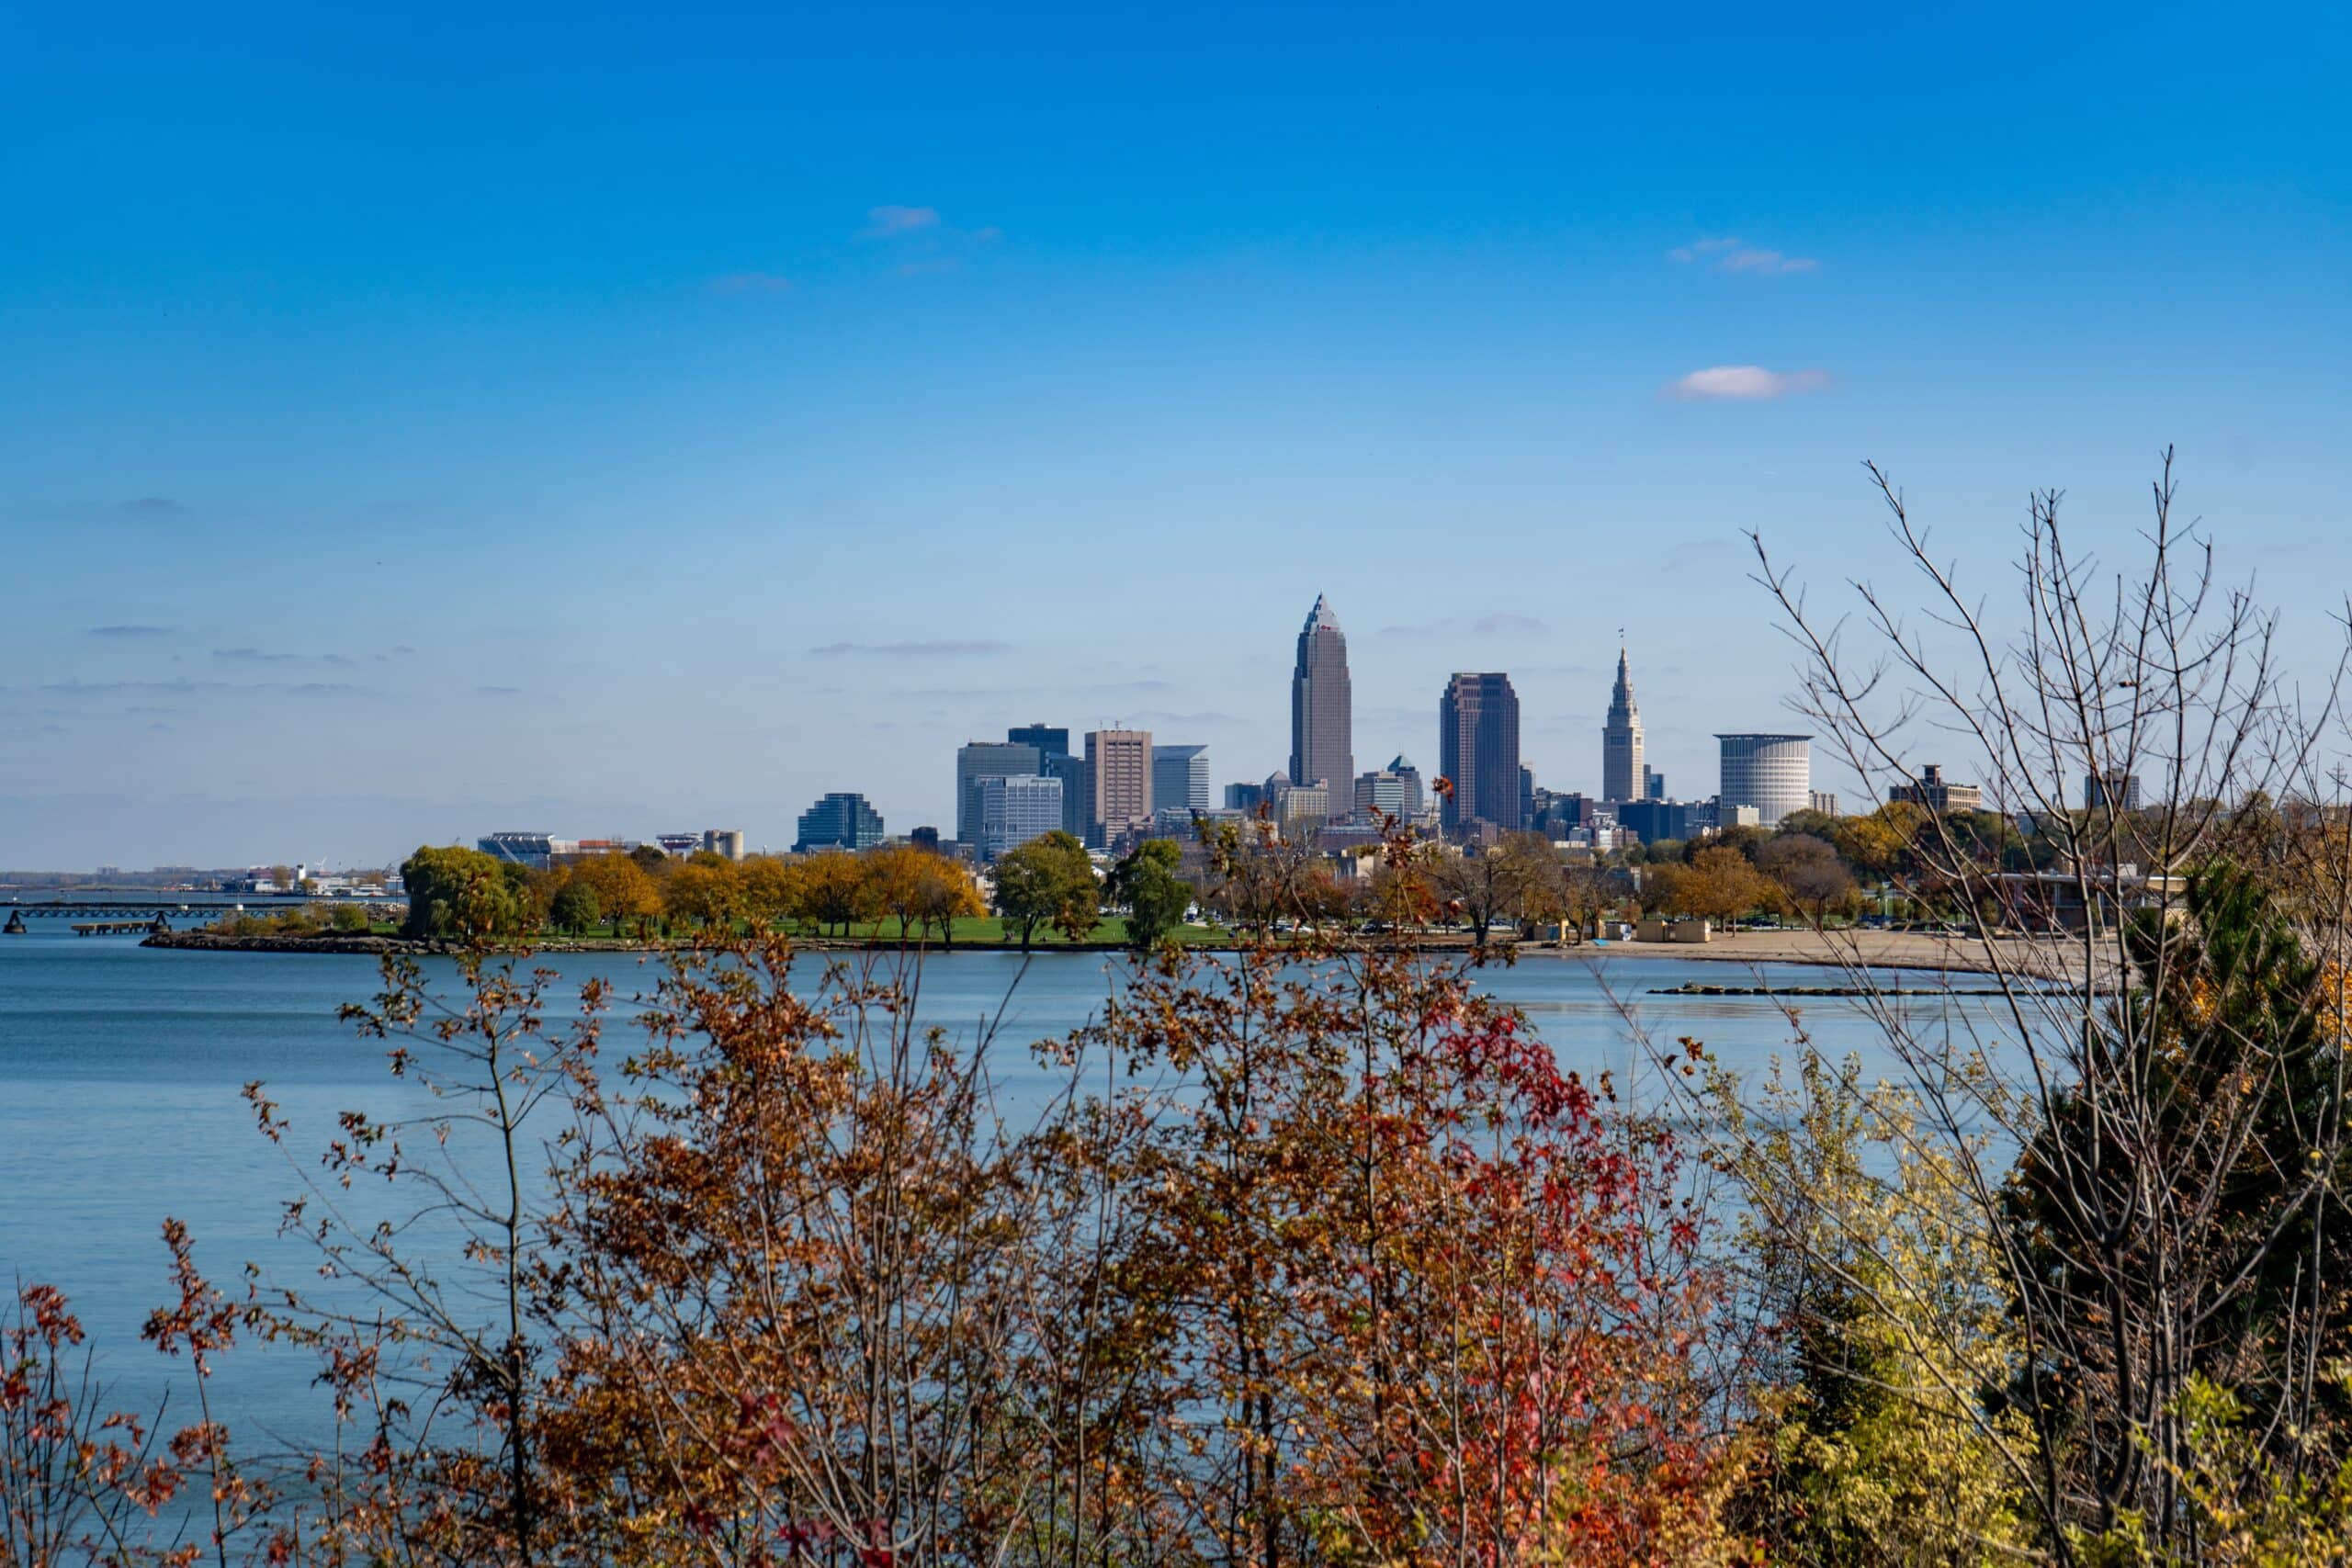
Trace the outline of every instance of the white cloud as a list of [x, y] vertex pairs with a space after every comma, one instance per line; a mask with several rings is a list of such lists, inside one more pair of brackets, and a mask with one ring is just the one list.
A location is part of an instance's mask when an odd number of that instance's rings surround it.
[[1814, 258], [1789, 255], [1778, 250], [1747, 244], [1735, 236], [1707, 237], [1668, 252], [1669, 261], [1686, 265], [1707, 262], [1717, 271], [1770, 276], [1817, 271], [1818, 264]]
[[884, 205], [870, 209], [867, 215], [868, 226], [859, 233], [861, 238], [887, 238], [938, 227], [942, 217], [935, 208], [896, 205]]
[[1829, 376], [1817, 368], [1779, 373], [1758, 366], [1713, 367], [1690, 373], [1671, 384], [1668, 389], [1670, 396], [1688, 400], [1761, 400], [1820, 389], [1829, 385]]

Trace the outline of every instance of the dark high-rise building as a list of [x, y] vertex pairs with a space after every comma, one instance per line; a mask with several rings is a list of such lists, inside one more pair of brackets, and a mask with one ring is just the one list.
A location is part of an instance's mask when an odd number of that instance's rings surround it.
[[1041, 759], [1070, 755], [1069, 732], [1068, 727], [1055, 727], [1038, 723], [1008, 729], [1008, 743], [1034, 746], [1040, 754]]
[[1620, 660], [1603, 731], [1604, 748], [1601, 798], [1605, 801], [1628, 801], [1645, 798], [1647, 794], [1643, 728], [1632, 688], [1625, 649], [1621, 646]]
[[799, 816], [794, 852], [804, 853], [825, 849], [862, 850], [880, 843], [884, 836], [884, 820], [861, 794], [852, 792], [836, 792], [826, 795]]
[[1298, 638], [1293, 682], [1293, 747], [1288, 770], [1290, 780], [1300, 786], [1326, 782], [1333, 792], [1351, 792], [1354, 774], [1351, 743], [1351, 693], [1344, 637], [1324, 597], [1319, 596]]
[[2142, 808], [2141, 782], [2136, 774], [2120, 770], [2110, 770], [2086, 774], [2084, 780], [2084, 803], [2086, 810], [2098, 811], [2112, 809], [2123, 812], [2136, 812]]
[[1442, 805], [1441, 824], [1447, 832], [1456, 834], [1481, 821], [1505, 833], [1521, 829], [1520, 704], [1507, 674], [1497, 672], [1456, 672], [1449, 682], [1441, 702], [1440, 771], [1453, 787]]

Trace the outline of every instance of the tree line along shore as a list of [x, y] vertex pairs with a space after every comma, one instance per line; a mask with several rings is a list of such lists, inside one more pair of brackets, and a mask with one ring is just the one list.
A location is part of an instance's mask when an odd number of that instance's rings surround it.
[[[537, 869], [460, 847], [421, 847], [401, 867], [410, 902], [388, 919], [356, 906], [316, 904], [267, 915], [230, 913], [202, 929], [154, 938], [157, 946], [279, 951], [373, 951], [447, 942], [462, 928], [554, 948], [628, 950], [779, 931], [813, 946], [1145, 949], [1159, 942], [1227, 948], [1268, 899], [1280, 899], [1289, 924], [1382, 934], [1380, 915], [1398, 877], [1426, 883], [1436, 897], [1434, 926], [1421, 941], [1529, 949], [1578, 945], [1651, 917], [1710, 922], [1718, 933], [1707, 947], [1646, 942], [1645, 951], [1701, 959], [1832, 963], [1863, 951], [1900, 967], [1981, 968], [1984, 956], [1953, 933], [2048, 931], [2048, 911], [2017, 897], [2063, 856], [2062, 838], [1986, 811], [1934, 814], [1903, 803], [1854, 818], [1794, 813], [1771, 831], [1743, 827], [1709, 839], [1662, 842], [1597, 856], [1525, 832], [1464, 850], [1430, 841], [1341, 859], [1278, 839], [1264, 824], [1220, 825], [1196, 841], [1149, 840], [1100, 873], [1076, 840], [1057, 832], [1015, 848], [978, 873], [959, 859], [906, 844], [735, 861], [704, 851], [681, 858], [648, 847]], [[2014, 884], [1923, 877], [1926, 840], [1949, 838], [1970, 845], [1972, 861]]]

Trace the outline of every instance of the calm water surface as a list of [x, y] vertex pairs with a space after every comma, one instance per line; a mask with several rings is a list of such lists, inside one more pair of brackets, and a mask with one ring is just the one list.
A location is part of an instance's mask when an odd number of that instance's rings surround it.
[[[239, 1089], [260, 1078], [294, 1123], [297, 1147], [315, 1150], [344, 1107], [386, 1115], [422, 1108], [420, 1092], [387, 1079], [381, 1045], [358, 1039], [336, 1010], [377, 989], [377, 963], [366, 957], [190, 953], [143, 949], [131, 939], [78, 938], [36, 927], [32, 934], [0, 937], [0, 1282], [46, 1280], [67, 1292], [104, 1351], [100, 1368], [132, 1396], [155, 1387], [159, 1359], [136, 1338], [146, 1312], [165, 1298], [165, 1258], [157, 1230], [165, 1214], [186, 1221], [197, 1238], [198, 1262], [232, 1291], [248, 1258], [300, 1278], [306, 1256], [275, 1235], [277, 1202], [295, 1190], [285, 1154], [258, 1136]], [[1651, 957], [1543, 957], [1485, 972], [1481, 984], [1522, 1009], [1567, 1066], [1626, 1074], [1634, 1048], [1612, 996], [1635, 1003], [1655, 1038], [1699, 1035], [1736, 1069], [1753, 1071], [1790, 1047], [1790, 1022], [1769, 998], [1648, 997], [1648, 988], [1692, 980], [1750, 984], [1750, 970]], [[1035, 1083], [1020, 1046], [1083, 1024], [1116, 982], [1101, 954], [1038, 955], [961, 953], [933, 958], [924, 970], [921, 1016], [966, 1032], [1002, 1009], [1001, 1077], [1011, 1096]], [[306, 1359], [240, 1348], [222, 1367], [214, 1392], [230, 1415], [304, 1437], [317, 1432]], [[1804, 1016], [1808, 1033], [1826, 1049], [1878, 1057], [1876, 1029], [1848, 1002], [1810, 999]], [[572, 954], [547, 961], [571, 987], [594, 975], [611, 980], [619, 998], [650, 990], [659, 971], [628, 954]], [[1774, 985], [1836, 984], [1835, 972], [1783, 965], [1763, 971]], [[632, 1032], [616, 1023], [607, 1049], [618, 1051]], [[1969, 1005], [1921, 1000], [1922, 1013]]]

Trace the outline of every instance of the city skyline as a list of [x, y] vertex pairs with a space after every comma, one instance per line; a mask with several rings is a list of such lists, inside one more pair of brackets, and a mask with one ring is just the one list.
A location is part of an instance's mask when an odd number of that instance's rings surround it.
[[[11, 38], [24, 145], [0, 169], [17, 242], [0, 250], [0, 546], [20, 583], [0, 684], [0, 860], [29, 868], [310, 858], [358, 864], [531, 822], [610, 832], [727, 820], [775, 845], [822, 793], [861, 786], [892, 823], [953, 823], [947, 750], [1043, 714], [1079, 731], [1117, 722], [1212, 749], [1221, 780], [1263, 776], [1289, 756], [1283, 678], [1303, 605], [1323, 592], [1347, 625], [1355, 768], [1401, 752], [1434, 770], [1429, 712], [1453, 670], [1510, 671], [1539, 780], [1592, 791], [1616, 626], [1637, 649], [1646, 759], [1685, 797], [1707, 794], [1717, 728], [1792, 728], [1791, 662], [1743, 536], [1754, 529], [1826, 607], [1846, 581], [1901, 578], [1862, 460], [1882, 462], [2008, 633], [2006, 575], [2030, 491], [2060, 488], [2083, 556], [2132, 556], [2159, 450], [2177, 446], [2182, 506], [2215, 540], [2217, 574], [2281, 610], [2280, 659], [2309, 682], [2334, 666], [2330, 615], [2352, 569], [2339, 344], [2352, 335], [2341, 17], [2311, 10], [2273, 29], [2102, 4], [1953, 32], [1913, 16], [1496, 12], [1480, 19], [1315, 6], [1078, 28], [1023, 14], [673, 10], [650, 71], [643, 30], [618, 15], [532, 7], [398, 28], [340, 12], [32, 11]], [[1889, 82], [1913, 111], [1860, 131], [1861, 85]]]

